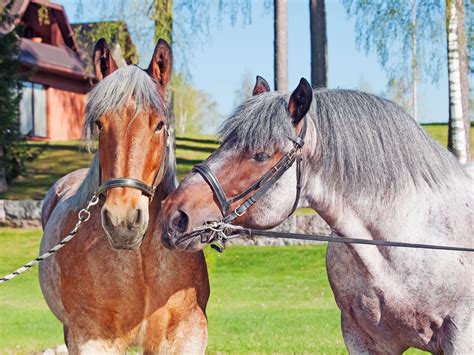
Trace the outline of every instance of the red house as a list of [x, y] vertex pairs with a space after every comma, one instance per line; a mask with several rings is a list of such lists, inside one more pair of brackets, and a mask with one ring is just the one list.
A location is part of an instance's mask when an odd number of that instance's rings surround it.
[[[86, 72], [86, 65], [79, 55], [79, 51], [74, 32], [67, 18], [64, 8], [60, 5], [51, 2], [39, 0], [15, 0], [11, 10], [16, 17], [15, 25], [22, 25], [24, 30], [20, 42], [19, 61], [21, 65], [20, 70], [25, 77], [22, 99], [20, 106], [20, 128], [22, 133], [34, 139], [60, 140], [81, 139], [86, 95], [93, 83], [94, 77]], [[0, 27], [0, 34], [13, 30], [11, 28]]]

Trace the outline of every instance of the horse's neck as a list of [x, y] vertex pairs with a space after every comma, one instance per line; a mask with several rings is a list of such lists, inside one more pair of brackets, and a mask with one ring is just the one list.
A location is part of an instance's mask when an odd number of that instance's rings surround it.
[[[472, 216], [474, 205], [472, 193], [462, 189], [469, 189], [464, 177], [454, 178], [452, 182], [442, 187], [429, 190], [412, 188], [402, 192], [397, 196], [385, 199], [369, 196], [359, 201], [355, 201], [334, 191], [329, 191], [317, 175], [308, 178], [305, 188], [306, 199], [336, 233], [344, 237], [374, 240], [386, 240], [417, 243], [469, 246], [472, 230]], [[354, 244], [347, 246], [357, 255], [370, 274], [375, 275], [384, 269], [383, 265], [393, 264], [398, 257], [402, 258], [405, 251], [398, 248], [377, 248]]]
[[175, 143], [174, 135], [171, 135], [170, 140], [170, 149], [168, 149], [168, 154], [169, 154], [167, 162], [166, 172], [162, 183], [164, 191], [168, 194], [174, 191], [177, 187], [179, 183], [178, 183], [176, 171], [177, 171], [176, 164], [176, 159], [174, 147]]

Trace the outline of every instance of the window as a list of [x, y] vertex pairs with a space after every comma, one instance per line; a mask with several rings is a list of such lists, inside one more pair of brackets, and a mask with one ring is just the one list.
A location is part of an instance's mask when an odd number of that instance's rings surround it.
[[28, 82], [23, 82], [22, 98], [20, 104], [20, 131], [22, 134], [30, 136], [47, 137], [47, 127], [46, 104], [46, 91], [44, 85]]

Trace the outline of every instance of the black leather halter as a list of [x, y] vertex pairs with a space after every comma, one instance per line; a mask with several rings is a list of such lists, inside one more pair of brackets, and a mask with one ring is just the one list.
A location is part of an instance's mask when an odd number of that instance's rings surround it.
[[[296, 160], [297, 166], [296, 174], [297, 174], [296, 196], [294, 204], [290, 215], [294, 212], [297, 207], [299, 200], [301, 191], [302, 163], [302, 156], [301, 151], [304, 144], [304, 140], [306, 132], [306, 118], [304, 118], [303, 126], [299, 135], [294, 139], [290, 138], [294, 143], [293, 148], [289, 151], [266, 173], [256, 182], [239, 194], [229, 199], [226, 195], [216, 176], [212, 172], [208, 166], [204, 163], [198, 164], [193, 167], [192, 171], [200, 174], [208, 184], [214, 193], [219, 203], [219, 206], [224, 217], [222, 222], [226, 223], [230, 223], [235, 219], [243, 214], [260, 198], [269, 190], [272, 185], [278, 181], [281, 177], [293, 164]], [[241, 199], [253, 191], [257, 191], [242, 203], [231, 213], [229, 213], [230, 206], [235, 202]]]
[[[137, 179], [125, 177], [117, 178], [112, 178], [98, 184], [100, 185], [97, 191], [97, 195], [102, 195], [108, 190], [113, 188], [122, 187], [133, 188], [139, 190], [144, 194], [149, 197], [150, 201], [152, 200], [156, 189], [158, 185], [162, 180], [164, 176], [167, 167], [169, 143], [169, 136], [168, 125], [164, 125], [165, 135], [165, 149], [164, 149], [159, 168], [157, 172], [151, 186]], [[99, 164], [99, 178], [101, 182], [102, 176], [101, 169]]]

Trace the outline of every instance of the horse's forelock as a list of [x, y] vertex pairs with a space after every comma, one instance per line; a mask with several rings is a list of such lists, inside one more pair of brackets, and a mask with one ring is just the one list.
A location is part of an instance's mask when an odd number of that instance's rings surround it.
[[158, 92], [156, 82], [144, 71], [135, 65], [131, 65], [119, 69], [101, 81], [93, 88], [89, 94], [86, 109], [86, 117], [84, 125], [84, 132], [83, 137], [86, 145], [89, 149], [94, 141], [94, 123], [102, 116], [107, 113], [119, 112], [133, 100], [135, 107], [135, 116], [140, 113], [149, 110], [162, 114], [166, 114], [166, 108], [162, 98]]

